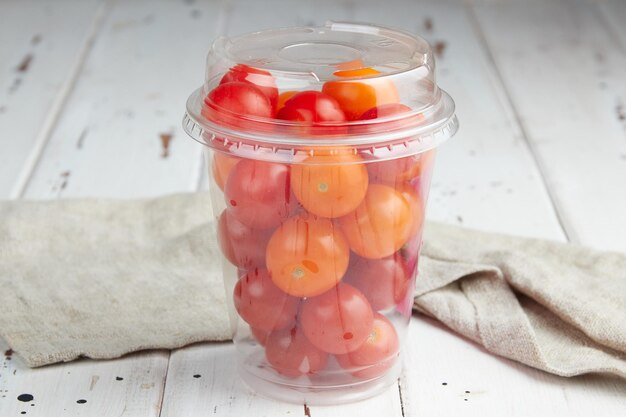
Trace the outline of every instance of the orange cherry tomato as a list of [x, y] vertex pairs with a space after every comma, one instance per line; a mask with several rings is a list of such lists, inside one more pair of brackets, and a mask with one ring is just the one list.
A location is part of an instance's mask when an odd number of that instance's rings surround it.
[[305, 158], [302, 164], [293, 164], [291, 172], [291, 187], [296, 197], [305, 209], [318, 216], [332, 218], [344, 215], [354, 210], [362, 201], [367, 191], [368, 183], [368, 175], [367, 170], [360, 157], [352, 154], [339, 152], [330, 152]]
[[215, 152], [213, 156], [213, 161], [211, 166], [213, 177], [215, 181], [219, 188], [223, 191], [228, 177], [231, 171], [234, 167], [240, 160], [239, 158], [230, 156], [219, 152]]
[[431, 168], [435, 157], [435, 150], [433, 149], [419, 154], [401, 158], [381, 161], [377, 162], [373, 161], [368, 164], [368, 172], [373, 181], [387, 183], [392, 185], [411, 180], [419, 176], [424, 172]]
[[335, 286], [342, 278], [348, 266], [349, 260], [349, 246], [340, 230], [330, 220], [313, 216], [307, 213], [302, 213], [285, 221], [273, 234], [267, 246], [266, 259], [267, 267], [270, 272], [272, 280], [280, 289], [289, 294], [300, 297], [308, 297], [320, 294]]
[[286, 101], [287, 101], [299, 92], [297, 91], [285, 91], [278, 96], [277, 112], [281, 110], [285, 105]]
[[387, 371], [397, 361], [399, 350], [399, 340], [395, 329], [390, 321], [380, 314], [375, 313], [373, 321], [373, 325], [368, 337], [360, 347], [353, 351], [346, 354], [336, 356], [337, 360], [341, 367], [350, 371], [356, 377], [363, 379], [372, 379], [381, 375]]
[[363, 201], [356, 210], [340, 218], [339, 222], [352, 250], [359, 255], [366, 258], [377, 259], [391, 255], [402, 247], [409, 239], [413, 220], [410, 204], [401, 193], [386, 185], [371, 184]]
[[334, 64], [332, 65], [338, 70], [345, 71], [349, 70], [353, 70], [360, 69], [364, 67], [364, 63], [363, 62], [360, 58], [355, 59]]
[[[371, 78], [373, 79], [363, 79], [356, 81], [328, 81], [324, 85], [321, 91], [335, 98], [340, 104], [346, 116], [350, 120], [356, 120], [360, 118], [363, 113], [372, 108], [380, 105], [399, 102], [399, 97], [398, 92], [392, 81], [383, 79]], [[335, 72], [334, 75], [341, 78], [349, 78], [380, 74], [380, 72], [371, 68], [362, 68], [359, 69], [340, 71]]]
[[401, 183], [396, 186], [396, 190], [399, 191], [409, 204], [410, 208], [411, 216], [412, 217], [409, 238], [415, 237], [421, 229], [424, 218], [424, 213], [422, 201], [417, 190], [409, 183]]

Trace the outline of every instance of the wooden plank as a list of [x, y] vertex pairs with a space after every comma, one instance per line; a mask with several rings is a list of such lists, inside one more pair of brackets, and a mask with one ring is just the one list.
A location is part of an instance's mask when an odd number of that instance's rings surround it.
[[129, 197], [150, 196], [195, 189], [200, 161], [200, 147], [185, 135], [180, 123], [188, 94], [202, 83], [205, 57], [219, 21], [220, 2], [201, 3], [164, 1], [154, 2], [119, 2], [111, 11], [95, 44], [61, 118], [47, 146], [45, 156], [35, 170], [24, 196], [30, 198], [47, 198], [97, 195], [103, 197]]
[[101, 7], [98, 0], [77, 1], [73, 0], [62, 0], [50, 5], [35, 1], [4, 1], [0, 7], [0, 91], [0, 167], [0, 196], [9, 196], [24, 167], [33, 163], [38, 150], [44, 145], [47, 134], [72, 85], [73, 79], [88, 48], [89, 40], [97, 28]]
[[466, 416], [614, 416], [621, 415], [626, 407], [626, 382], [617, 378], [593, 375], [571, 378], [563, 378], [533, 369], [493, 355], [478, 345], [453, 334], [439, 323], [428, 319], [419, 319], [411, 322], [408, 344], [414, 349], [406, 366], [409, 371], [402, 383], [412, 388], [411, 395], [405, 402], [405, 408], [411, 416], [459, 415]]
[[[162, 351], [143, 354], [130, 355], [114, 361], [102, 361], [82, 360], [66, 364], [54, 365], [38, 369], [28, 369], [15, 354], [9, 359], [3, 355], [0, 370], [0, 416], [17, 416], [23, 414], [32, 417], [67, 416], [113, 416], [156, 417], [160, 414], [158, 407], [162, 393], [166, 374], [168, 354]], [[31, 401], [25, 402], [17, 398], [24, 394], [30, 394], [35, 398]], [[0, 339], [0, 349], [3, 353], [8, 348]]]
[[[441, 52], [437, 62], [439, 82], [456, 100], [461, 127], [458, 135], [439, 150], [429, 205], [428, 218], [460, 223], [480, 229], [561, 240], [565, 239], [538, 170], [498, 76], [475, 30], [471, 17], [463, 8], [450, 4], [417, 4], [407, 1], [398, 7], [405, 11], [402, 15], [385, 13], [386, 4], [369, 3], [357, 10], [356, 20], [375, 20], [422, 34]], [[413, 416], [442, 415], [496, 416], [503, 415], [589, 415], [592, 409], [607, 410], [606, 416], [624, 406], [622, 401], [615, 401], [625, 394], [626, 384], [616, 379], [595, 377], [564, 379], [491, 355], [475, 344], [451, 333], [440, 325], [418, 316], [412, 320], [406, 348], [409, 352], [404, 376], [401, 381], [405, 414]]]
[[[184, 138], [179, 127], [186, 97], [202, 77], [202, 67], [209, 40], [215, 36], [221, 4], [215, 2], [200, 4], [166, 1], [117, 2], [108, 14], [82, 69], [64, 109], [42, 157], [23, 193], [28, 198], [48, 198], [91, 195], [123, 197], [195, 190], [199, 150], [191, 140]], [[84, 361], [32, 370], [19, 362], [17, 355], [4, 362], [0, 374], [0, 416], [17, 415], [23, 411], [36, 416], [66, 415], [133, 416], [159, 416], [170, 352], [155, 351], [112, 361]], [[169, 157], [163, 158], [161, 134], [172, 134]], [[35, 395], [34, 407], [16, 400], [22, 392]], [[3, 353], [8, 347], [2, 343], [0, 349]], [[75, 402], [81, 399], [88, 400], [83, 405]]]
[[486, 4], [475, 7], [476, 17], [482, 28], [487, 43], [530, 143], [553, 194], [559, 214], [571, 240], [602, 248], [620, 250], [626, 249], [626, 235], [621, 231], [626, 230], [626, 199], [619, 198], [626, 175], [626, 117], [623, 110], [626, 103], [626, 80], [623, 69], [626, 65], [626, 55], [622, 38], [618, 38], [595, 4], [577, 3], [574, 8], [569, 2], [556, 1], [547, 3], [517, 4]]

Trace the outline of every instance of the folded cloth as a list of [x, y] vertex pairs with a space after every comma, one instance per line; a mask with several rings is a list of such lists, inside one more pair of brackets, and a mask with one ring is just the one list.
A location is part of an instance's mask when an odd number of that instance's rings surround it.
[[[114, 358], [133, 351], [155, 348], [177, 348], [193, 342], [227, 340], [231, 337], [217, 248], [208, 194], [200, 193], [130, 201], [104, 200], [67, 200], [43, 202], [20, 201], [0, 203], [0, 334], [29, 366], [35, 367], [85, 356], [92, 358]], [[435, 318], [494, 353], [558, 375], [569, 376], [593, 372], [610, 373], [626, 378], [626, 254], [605, 252], [553, 242], [484, 233], [430, 222], [426, 228], [414, 308]]]

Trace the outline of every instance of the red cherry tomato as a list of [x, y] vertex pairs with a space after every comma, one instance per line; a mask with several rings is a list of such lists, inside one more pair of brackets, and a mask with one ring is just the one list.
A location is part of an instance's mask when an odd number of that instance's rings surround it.
[[205, 106], [202, 110], [203, 116], [208, 119], [220, 124], [243, 128], [250, 127], [253, 123], [244, 119], [247, 115], [256, 118], [271, 118], [273, 114], [273, 109], [270, 101], [261, 90], [249, 83], [239, 82], [230, 82], [219, 85], [209, 93], [205, 99]]
[[399, 351], [399, 342], [397, 334], [391, 322], [381, 314], [375, 313], [371, 330], [365, 342], [355, 350], [344, 355], [338, 355], [336, 358], [341, 367], [350, 371], [355, 376], [362, 379], [373, 379], [383, 374], [394, 364], [398, 357]]
[[404, 261], [406, 266], [406, 270], [409, 276], [416, 276], [417, 270], [418, 258], [422, 243], [421, 233], [418, 233], [417, 235], [409, 239], [399, 252], [402, 257]]
[[225, 154], [219, 152], [215, 152], [213, 156], [213, 161], [211, 167], [213, 177], [215, 181], [219, 188], [223, 191], [227, 179], [233, 167], [239, 162], [240, 158], [229, 156]]
[[418, 192], [412, 184], [406, 182], [397, 185], [396, 190], [401, 193], [409, 204], [412, 218], [409, 236], [412, 240], [421, 230], [424, 218], [424, 206]]
[[329, 219], [317, 218], [307, 213], [303, 213], [287, 220], [274, 232], [267, 246], [266, 263], [275, 284], [288, 294], [301, 297], [308, 297], [320, 294], [335, 286], [342, 278], [347, 268], [349, 260], [349, 247], [340, 230]]
[[289, 169], [288, 165], [246, 159], [242, 159], [232, 170], [226, 184], [224, 194], [226, 203], [233, 216], [246, 225], [254, 228], [265, 229], [275, 227], [288, 217], [291, 211], [296, 205], [295, 199], [291, 193], [289, 183]]
[[346, 120], [344, 113], [336, 100], [326, 94], [316, 91], [304, 91], [296, 94], [285, 102], [285, 106], [278, 115], [279, 119], [307, 122], [342, 122]]
[[298, 91], [286, 91], [282, 93], [281, 93], [278, 98], [277, 111], [278, 113], [285, 105], [285, 103], [295, 95], [298, 94]]
[[392, 255], [406, 243], [410, 236], [413, 219], [409, 203], [399, 192], [388, 186], [377, 184], [371, 184], [363, 201], [355, 211], [338, 219], [352, 250], [359, 255], [366, 258], [377, 259]]
[[295, 322], [299, 304], [299, 299], [287, 295], [274, 285], [266, 270], [256, 268], [240, 278], [234, 289], [234, 305], [241, 318], [253, 327], [262, 330], [276, 330], [287, 327]]
[[270, 72], [248, 66], [244, 64], [237, 64], [228, 71], [223, 77], [219, 83], [222, 84], [233, 82], [240, 82], [249, 83], [257, 87], [269, 100], [274, 110], [276, 109], [278, 101], [278, 89], [274, 78]]
[[394, 185], [411, 180], [421, 175], [422, 173], [431, 168], [434, 160], [435, 150], [430, 150], [423, 153], [406, 157], [381, 161], [375, 161], [368, 163], [368, 171], [373, 182], [380, 182]]
[[[393, 82], [388, 79], [369, 78], [356, 81], [341, 80], [337, 81], [329, 81], [324, 84], [322, 92], [331, 96], [337, 100], [344, 111], [348, 120], [357, 120], [366, 111], [376, 106], [391, 103], [397, 103], [400, 99], [396, 88]], [[334, 73], [335, 76], [346, 79], [380, 74], [380, 72], [371, 68], [363, 68], [354, 70], [338, 71]]]
[[373, 312], [366, 298], [359, 290], [348, 284], [340, 283], [334, 288], [318, 296], [307, 298], [302, 305], [300, 320], [303, 331], [312, 344], [318, 348], [329, 353], [340, 354], [351, 352], [358, 348], [367, 338], [372, 328]]
[[356, 155], [340, 153], [336, 155], [317, 155], [306, 158], [302, 164], [293, 164], [291, 170], [291, 184], [294, 194], [305, 209], [314, 214], [324, 217], [332, 218], [342, 216], [354, 210], [362, 201], [366, 193], [368, 185], [368, 175], [367, 170], [360, 157]]
[[296, 377], [302, 375], [309, 375], [314, 374], [325, 367], [328, 359], [328, 354], [318, 349], [306, 338], [301, 329], [295, 326], [289, 328], [271, 333], [268, 337], [266, 343], [266, 357], [268, 361], [277, 372], [289, 377]]
[[250, 327], [250, 331], [255, 340], [262, 346], [266, 346], [266, 343], [268, 338], [271, 333], [271, 331], [259, 329], [254, 327]]
[[348, 130], [346, 126], [338, 125], [326, 125], [323, 123], [332, 122], [344, 122], [346, 119], [344, 113], [335, 99], [320, 92], [316, 91], [305, 91], [296, 94], [285, 102], [284, 106], [277, 114], [278, 119], [300, 122], [303, 125], [292, 128], [302, 135], [334, 135], [345, 134]]
[[225, 209], [220, 216], [218, 224], [218, 241], [223, 254], [233, 265], [246, 269], [265, 266], [265, 254], [267, 243], [272, 233], [266, 230], [254, 229], [240, 222], [237, 218], [233, 216], [229, 209]]
[[390, 103], [371, 108], [365, 112], [360, 116], [360, 120], [368, 120], [393, 116], [399, 114], [410, 112], [411, 108], [403, 104], [399, 103]]
[[350, 284], [361, 291], [369, 301], [372, 309], [378, 311], [388, 309], [393, 307], [404, 299], [410, 284], [411, 277], [408, 273], [404, 260], [399, 255], [395, 254], [392, 256], [374, 260], [353, 256], [350, 265], [342, 282]]

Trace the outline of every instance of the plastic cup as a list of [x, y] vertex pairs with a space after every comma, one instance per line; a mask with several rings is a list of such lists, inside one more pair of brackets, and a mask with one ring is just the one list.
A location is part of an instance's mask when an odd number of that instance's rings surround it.
[[403, 348], [411, 310], [425, 210], [436, 147], [457, 131], [453, 100], [435, 84], [433, 51], [425, 40], [391, 29], [366, 25], [330, 22], [326, 26], [269, 30], [216, 41], [208, 54], [205, 84], [190, 96], [183, 124], [188, 134], [205, 146], [218, 239], [223, 255], [223, 273], [240, 376], [252, 389], [261, 394], [284, 401], [313, 404], [336, 404], [359, 400], [377, 394], [395, 382], [401, 373]]

